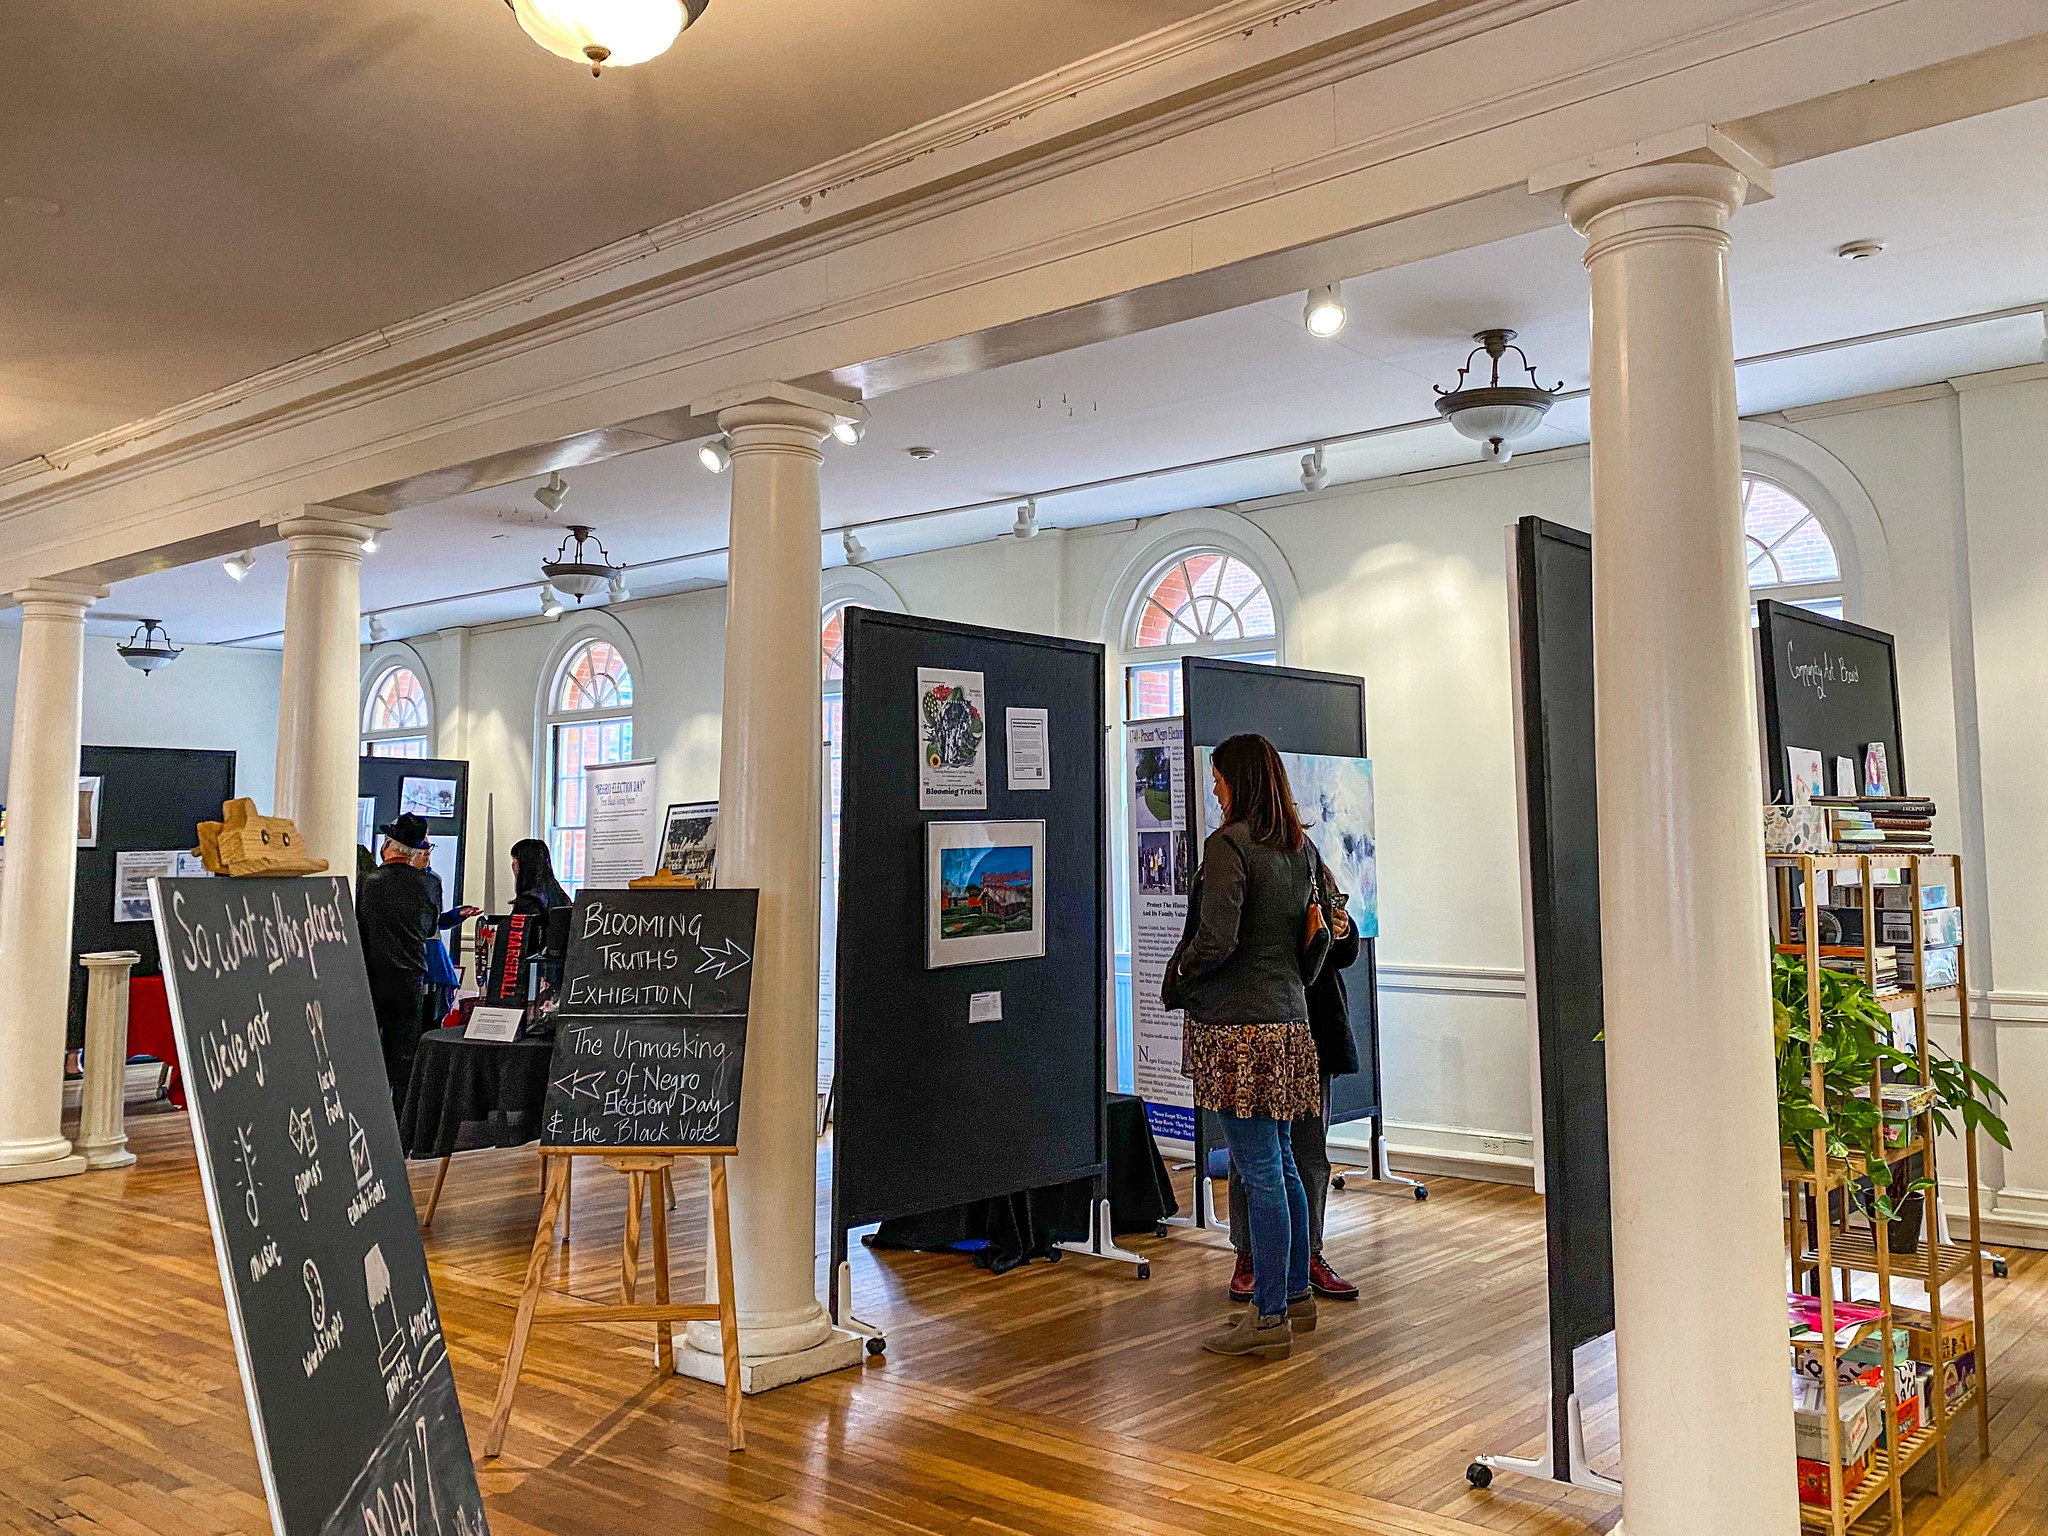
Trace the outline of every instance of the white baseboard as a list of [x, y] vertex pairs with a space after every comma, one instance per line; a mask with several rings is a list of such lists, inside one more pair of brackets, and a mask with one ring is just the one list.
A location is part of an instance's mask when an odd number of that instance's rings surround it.
[[[1984, 1242], [1996, 1246], [2048, 1250], [2048, 1192], [2009, 1187], [1993, 1190], [1979, 1186], [1979, 1231]], [[1948, 1214], [1950, 1239], [1959, 1242], [1967, 1241], [1967, 1186], [1962, 1180], [1942, 1180], [1942, 1203]]]
[[[1385, 1129], [1389, 1162], [1396, 1171], [1534, 1187], [1533, 1137], [1465, 1128], [1388, 1121]], [[1362, 1163], [1370, 1147], [1370, 1132], [1364, 1121], [1335, 1126], [1328, 1139], [1334, 1161], [1354, 1152]]]

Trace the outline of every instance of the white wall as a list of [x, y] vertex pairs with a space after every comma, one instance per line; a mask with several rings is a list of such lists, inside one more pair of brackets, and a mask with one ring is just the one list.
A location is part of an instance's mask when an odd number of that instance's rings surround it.
[[[237, 788], [266, 812], [272, 809], [281, 662], [281, 653], [190, 644], [173, 664], [147, 677], [127, 665], [116, 653], [116, 639], [88, 634], [85, 644], [82, 737], [84, 744], [232, 750], [237, 754]], [[13, 719], [13, 703], [20, 639], [19, 621], [0, 627], [0, 797], [4, 797]]]

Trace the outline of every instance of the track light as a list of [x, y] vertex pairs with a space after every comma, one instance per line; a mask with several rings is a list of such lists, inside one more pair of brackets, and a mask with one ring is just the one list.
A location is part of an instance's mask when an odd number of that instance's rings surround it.
[[1026, 500], [1018, 509], [1015, 523], [1011, 532], [1017, 539], [1029, 539], [1035, 537], [1038, 531], [1036, 502], [1034, 498]]
[[223, 568], [230, 577], [238, 582], [243, 580], [250, 572], [255, 562], [253, 555], [247, 551], [241, 551], [223, 560]]
[[1303, 456], [1301, 460], [1301, 482], [1305, 491], [1316, 492], [1324, 488], [1328, 481], [1328, 473], [1323, 447], [1319, 444], [1312, 452]]
[[725, 472], [731, 464], [731, 441], [729, 436], [722, 434], [702, 444], [698, 454], [700, 461], [709, 472], [716, 474]]
[[541, 589], [540, 606], [541, 616], [545, 619], [553, 619], [559, 617], [564, 610], [560, 597], [551, 585], [544, 583]]
[[1335, 336], [1343, 330], [1348, 320], [1348, 313], [1342, 301], [1340, 285], [1331, 284], [1309, 291], [1304, 312], [1304, 325], [1311, 334], [1319, 338], [1327, 339]]
[[629, 600], [631, 595], [625, 583], [623, 569], [617, 569], [610, 579], [607, 588], [609, 602], [615, 604]]
[[362, 541], [361, 547], [365, 554], [373, 554], [377, 552], [379, 545], [379, 535], [374, 532]]
[[369, 636], [372, 644], [380, 644], [389, 638], [389, 630], [378, 615], [373, 614], [369, 617], [368, 626]]
[[837, 419], [832, 429], [832, 435], [841, 443], [849, 447], [857, 445], [866, 433], [866, 422], [845, 418]]
[[850, 526], [842, 530], [842, 542], [846, 563], [850, 566], [862, 566], [870, 559], [869, 551], [859, 540], [854, 529]]
[[569, 485], [559, 473], [551, 473], [545, 483], [534, 491], [533, 497], [550, 514], [558, 512], [569, 491]]

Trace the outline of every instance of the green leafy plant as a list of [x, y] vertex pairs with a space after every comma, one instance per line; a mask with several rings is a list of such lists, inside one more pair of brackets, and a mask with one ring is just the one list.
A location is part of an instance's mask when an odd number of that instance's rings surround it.
[[[1914, 1085], [1921, 1081], [1918, 1056], [1892, 1045], [1890, 1018], [1863, 979], [1850, 973], [1818, 968], [1821, 1033], [1817, 1046], [1811, 1037], [1808, 1016], [1808, 966], [1802, 957], [1782, 954], [1773, 957], [1773, 994], [1780, 1135], [1808, 1168], [1813, 1168], [1815, 1132], [1823, 1132], [1829, 1160], [1861, 1157], [1871, 1172], [1886, 1168], [1885, 1117], [1871, 1090], [1882, 1068], [1890, 1081]], [[1934, 1115], [1941, 1130], [1954, 1134], [1954, 1113], [1970, 1132], [1982, 1131], [2009, 1149], [2009, 1132], [1992, 1105], [2004, 1096], [1992, 1080], [1929, 1045], [1929, 1075], [1936, 1092]], [[1855, 1185], [1857, 1203], [1868, 1215], [1888, 1221], [1898, 1220], [1907, 1196], [1931, 1186], [1932, 1179], [1889, 1180], [1881, 1176]], [[1818, 1069], [1822, 1081], [1822, 1102], [1814, 1103], [1810, 1074]]]

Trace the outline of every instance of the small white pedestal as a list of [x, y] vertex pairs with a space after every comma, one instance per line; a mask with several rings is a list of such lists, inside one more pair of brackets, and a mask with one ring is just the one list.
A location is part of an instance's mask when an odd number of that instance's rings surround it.
[[79, 957], [89, 973], [80, 1129], [75, 1145], [90, 1171], [129, 1166], [138, 1160], [127, 1148], [125, 1129], [125, 1077], [129, 1016], [129, 973], [141, 957], [138, 952], [125, 950], [84, 954]]

